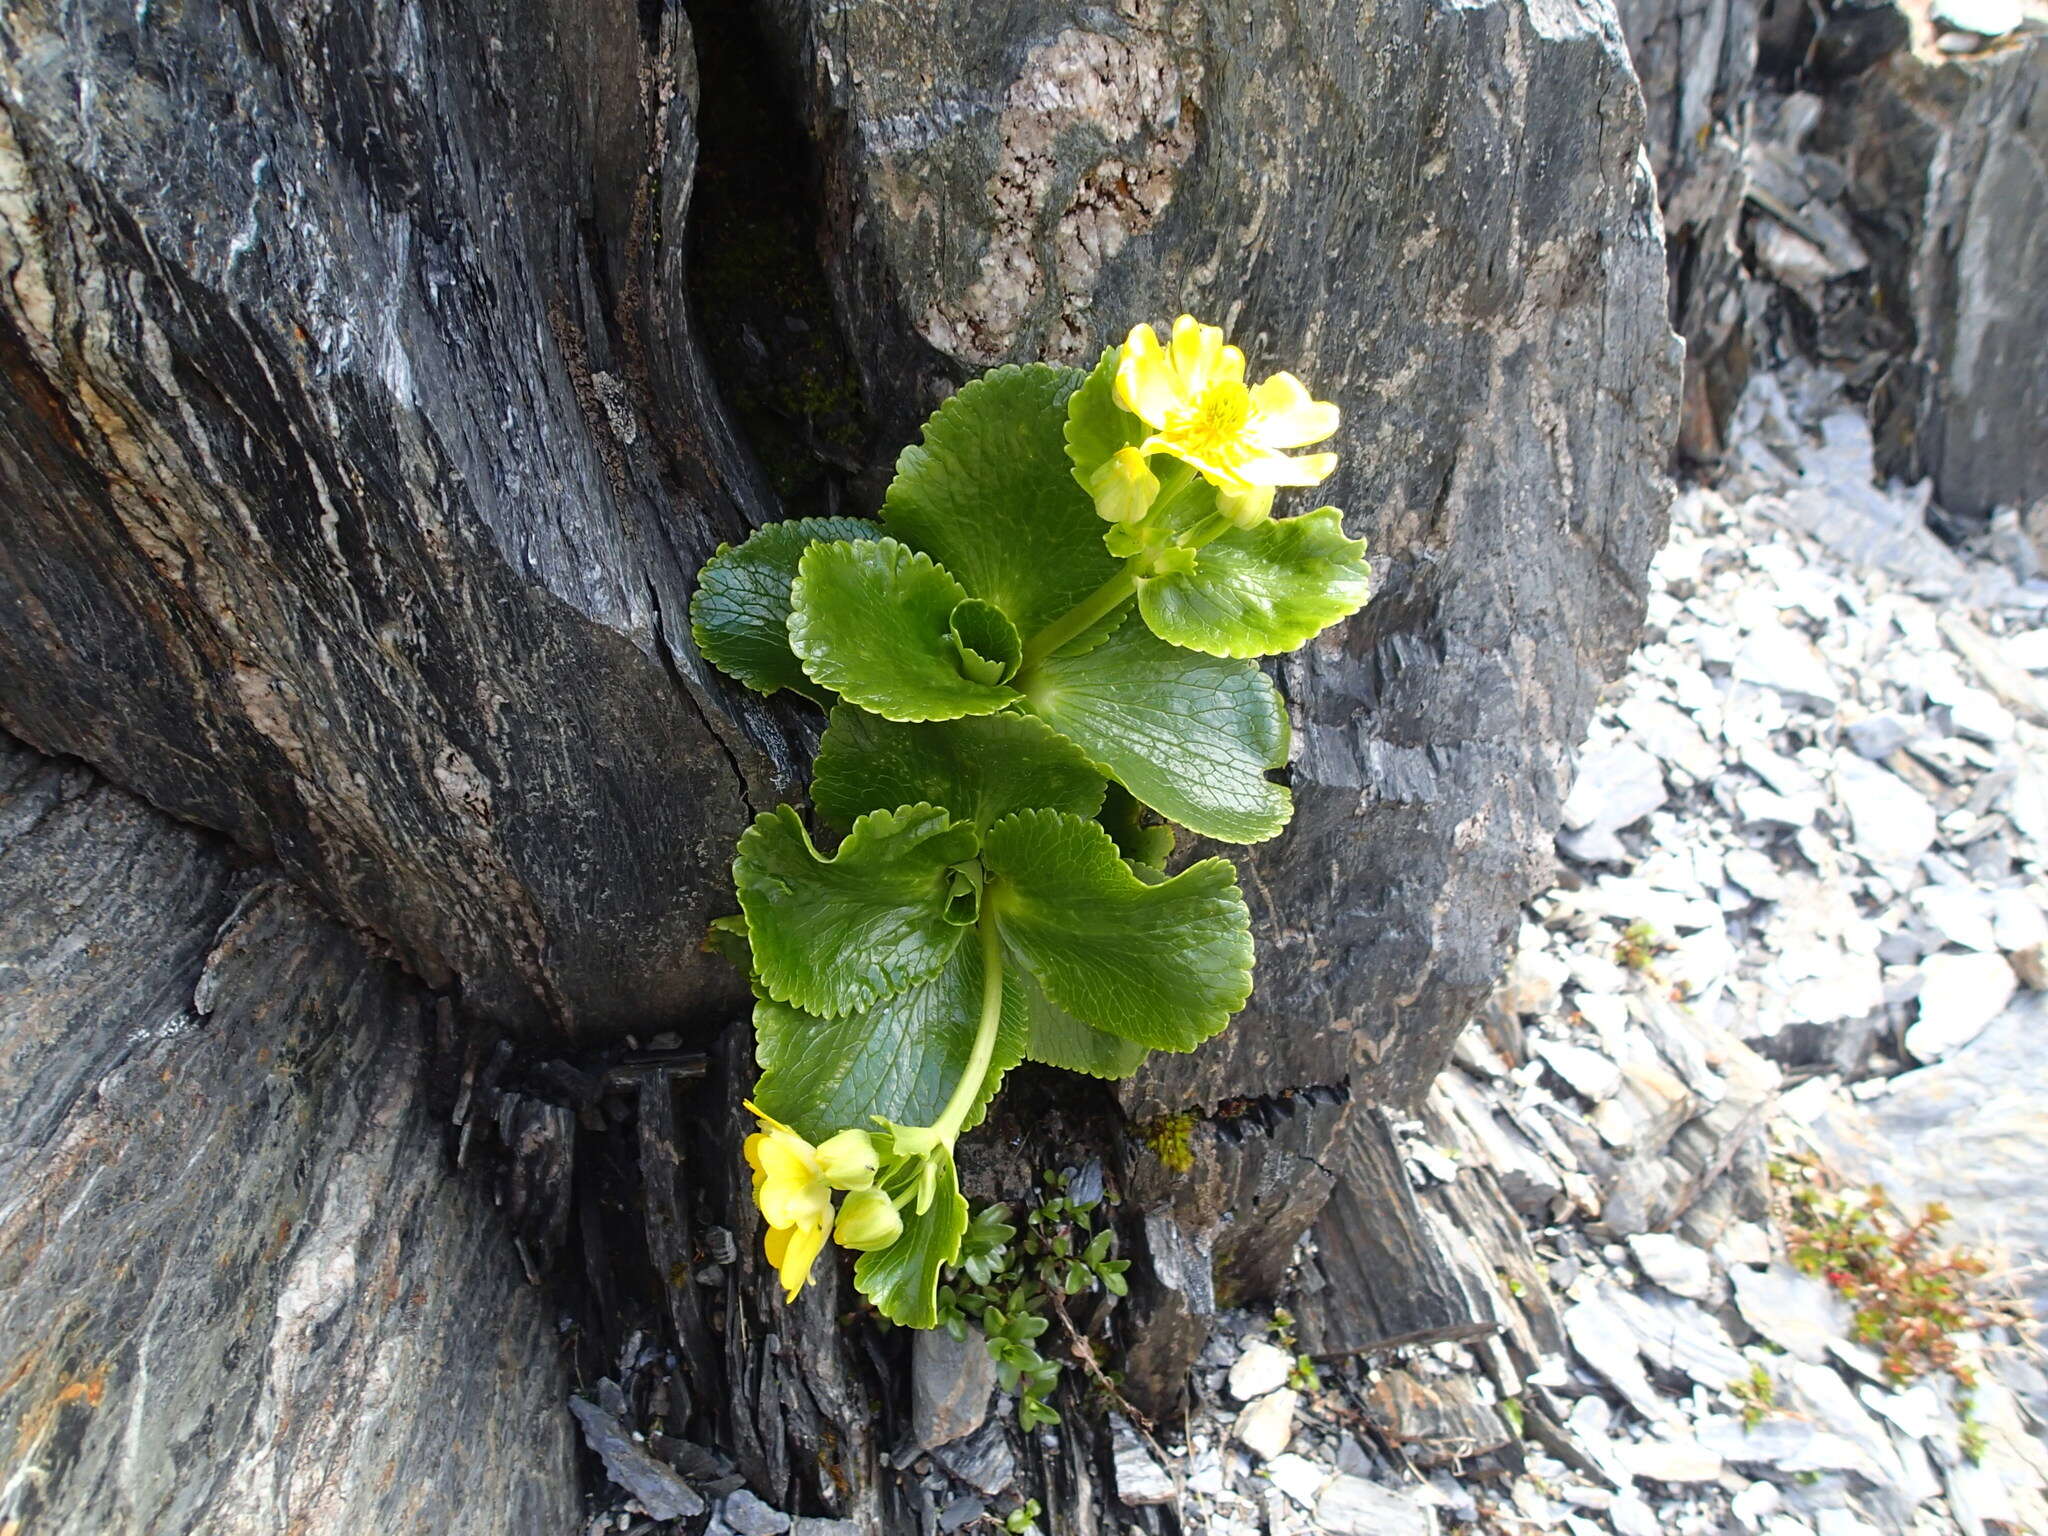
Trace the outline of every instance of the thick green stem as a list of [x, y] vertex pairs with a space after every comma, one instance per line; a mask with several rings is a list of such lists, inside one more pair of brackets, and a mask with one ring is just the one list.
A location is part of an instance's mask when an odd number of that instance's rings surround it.
[[1033, 636], [1023, 648], [1019, 677], [1027, 676], [1042, 660], [1129, 600], [1136, 591], [1135, 560], [1129, 561], [1090, 596]]
[[977, 1034], [964, 1074], [933, 1128], [950, 1146], [959, 1134], [988, 1072], [1001, 1022], [1003, 994], [1003, 958], [994, 915], [984, 912], [978, 923], [984, 972], [981, 1014]]

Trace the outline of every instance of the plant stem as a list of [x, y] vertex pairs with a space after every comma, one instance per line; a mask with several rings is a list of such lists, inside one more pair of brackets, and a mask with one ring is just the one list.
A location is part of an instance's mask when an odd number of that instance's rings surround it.
[[962, 1077], [933, 1128], [950, 1144], [958, 1136], [991, 1063], [1001, 1020], [1003, 993], [1003, 962], [998, 929], [992, 914], [984, 913], [976, 926], [980, 936], [984, 975], [981, 1013], [977, 1034]]
[[1028, 675], [1038, 663], [1130, 599], [1136, 590], [1134, 556], [1091, 595], [1034, 635], [1023, 647], [1019, 678]]

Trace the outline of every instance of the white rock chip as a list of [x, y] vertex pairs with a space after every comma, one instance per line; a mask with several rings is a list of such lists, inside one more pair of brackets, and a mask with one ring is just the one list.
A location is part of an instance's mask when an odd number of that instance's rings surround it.
[[1269, 1480], [1303, 1508], [1313, 1510], [1323, 1485], [1330, 1475], [1329, 1471], [1299, 1455], [1289, 1452], [1271, 1459], [1264, 1469]]
[[1361, 1477], [1339, 1474], [1322, 1489], [1314, 1509], [1318, 1528], [1331, 1536], [1437, 1536], [1438, 1524], [1435, 1511], [1403, 1490], [1388, 1489]]
[[1128, 1423], [1119, 1416], [1112, 1419], [1113, 1464], [1119, 1501], [1128, 1506], [1171, 1504], [1177, 1495], [1174, 1483]]
[[1781, 1263], [1764, 1270], [1739, 1268], [1731, 1272], [1737, 1308], [1744, 1320], [1762, 1336], [1802, 1361], [1817, 1362], [1826, 1358], [1829, 1340], [1849, 1335], [1849, 1308], [1820, 1281], [1800, 1273]]
[[1232, 1364], [1228, 1379], [1228, 1389], [1232, 1397], [1242, 1403], [1263, 1397], [1286, 1385], [1294, 1366], [1294, 1358], [1265, 1339], [1255, 1338], [1245, 1344], [1237, 1360]]
[[1910, 863], [1932, 847], [1937, 831], [1936, 812], [1924, 795], [1887, 770], [1850, 753], [1836, 759], [1836, 788], [1848, 812], [1858, 851], [1879, 867]]
[[1300, 1395], [1292, 1389], [1283, 1387], [1251, 1402], [1238, 1414], [1232, 1432], [1236, 1439], [1264, 1460], [1270, 1460], [1284, 1453], [1292, 1439], [1294, 1418]]
[[1922, 983], [1918, 1003], [1918, 1018], [1905, 1032], [1905, 1046], [1915, 1059], [1926, 1064], [1944, 1059], [1977, 1037], [2011, 1002], [2019, 983], [2012, 966], [1998, 952], [1987, 954], [1944, 954], [1931, 957], [1921, 967]]
[[1541, 1040], [1533, 1044], [1533, 1052], [1574, 1091], [1587, 1100], [1597, 1103], [1610, 1097], [1621, 1089], [1624, 1079], [1622, 1067], [1592, 1048], [1559, 1041]]
[[1632, 1475], [1659, 1483], [1678, 1484], [1713, 1482], [1721, 1477], [1724, 1465], [1721, 1457], [1695, 1440], [1686, 1439], [1676, 1440], [1651, 1439], [1634, 1443], [1622, 1442], [1616, 1448], [1619, 1458]]
[[1648, 1279], [1673, 1294], [1695, 1300], [1707, 1300], [1713, 1286], [1713, 1269], [1708, 1256], [1698, 1248], [1680, 1238], [1665, 1233], [1642, 1233], [1627, 1238], [1628, 1246]]

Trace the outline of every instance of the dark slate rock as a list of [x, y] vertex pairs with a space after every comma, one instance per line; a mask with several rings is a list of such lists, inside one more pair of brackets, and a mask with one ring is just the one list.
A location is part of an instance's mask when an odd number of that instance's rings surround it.
[[2048, 224], [2048, 114], [2040, 107], [2048, 85], [2048, 40], [2036, 34], [1977, 57], [1953, 58], [1906, 51], [1840, 89], [1821, 130], [1852, 172], [1847, 202], [1868, 234], [1877, 270], [1877, 302], [1908, 339], [1870, 404], [1881, 470], [1907, 478], [1933, 476], [1937, 501], [1950, 512], [1981, 515], [2000, 505], [2027, 509], [2048, 483], [2048, 378], [2036, 339], [2048, 328], [2048, 246], [2038, 235]]
[[51, 763], [0, 738], [0, 1350], [0, 1433], [37, 1475], [14, 1478], [0, 1496], [0, 1525], [61, 1536], [204, 1530], [226, 1536], [428, 1530], [455, 1533], [568, 1530], [577, 1516], [576, 1476], [555, 1330], [487, 1199], [445, 1174], [442, 1136], [421, 1095], [422, 994], [278, 881], [238, 877], [213, 838], [173, 824], [77, 765]]
[[484, 25], [448, 6], [364, 10], [317, 24], [282, 6], [136, 8], [122, 0], [67, 0], [0, 16], [9, 87], [0, 129], [0, 252], [15, 279], [0, 288], [0, 501], [0, 724], [46, 751], [76, 754], [175, 815], [213, 826], [295, 874], [347, 921], [377, 931], [430, 984], [460, 981], [474, 1008], [528, 1031], [589, 1037], [659, 1029], [738, 1000], [732, 970], [697, 947], [704, 921], [725, 908], [724, 864], [751, 811], [791, 784], [790, 755], [768, 713], [744, 708], [690, 650], [685, 615], [690, 575], [714, 546], [769, 510], [712, 401], [683, 300], [684, 217], [695, 163], [693, 47], [680, 7], [644, 31], [633, 8], [515, 0]]
[[569, 1406], [582, 1428], [585, 1441], [602, 1461], [608, 1477], [635, 1498], [647, 1514], [658, 1520], [690, 1518], [703, 1513], [708, 1505], [671, 1467], [666, 1467], [635, 1442], [615, 1414], [581, 1397], [571, 1397]]

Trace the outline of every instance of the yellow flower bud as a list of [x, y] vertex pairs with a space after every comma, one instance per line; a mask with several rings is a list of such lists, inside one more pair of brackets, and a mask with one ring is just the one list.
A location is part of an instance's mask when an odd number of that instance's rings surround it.
[[844, 1191], [863, 1190], [872, 1184], [878, 1167], [878, 1155], [869, 1134], [856, 1128], [840, 1131], [817, 1146], [816, 1155], [823, 1177], [833, 1188]]
[[1159, 492], [1159, 481], [1152, 473], [1143, 455], [1135, 447], [1124, 447], [1090, 475], [1089, 486], [1099, 516], [1113, 523], [1133, 523], [1143, 518]]
[[1244, 488], [1219, 486], [1217, 492], [1218, 510], [1240, 529], [1249, 529], [1270, 518], [1276, 491], [1270, 486], [1255, 486]]
[[842, 1247], [862, 1251], [871, 1251], [889, 1247], [901, 1236], [903, 1229], [901, 1216], [888, 1195], [880, 1188], [870, 1187], [850, 1193], [841, 1205], [833, 1236]]

